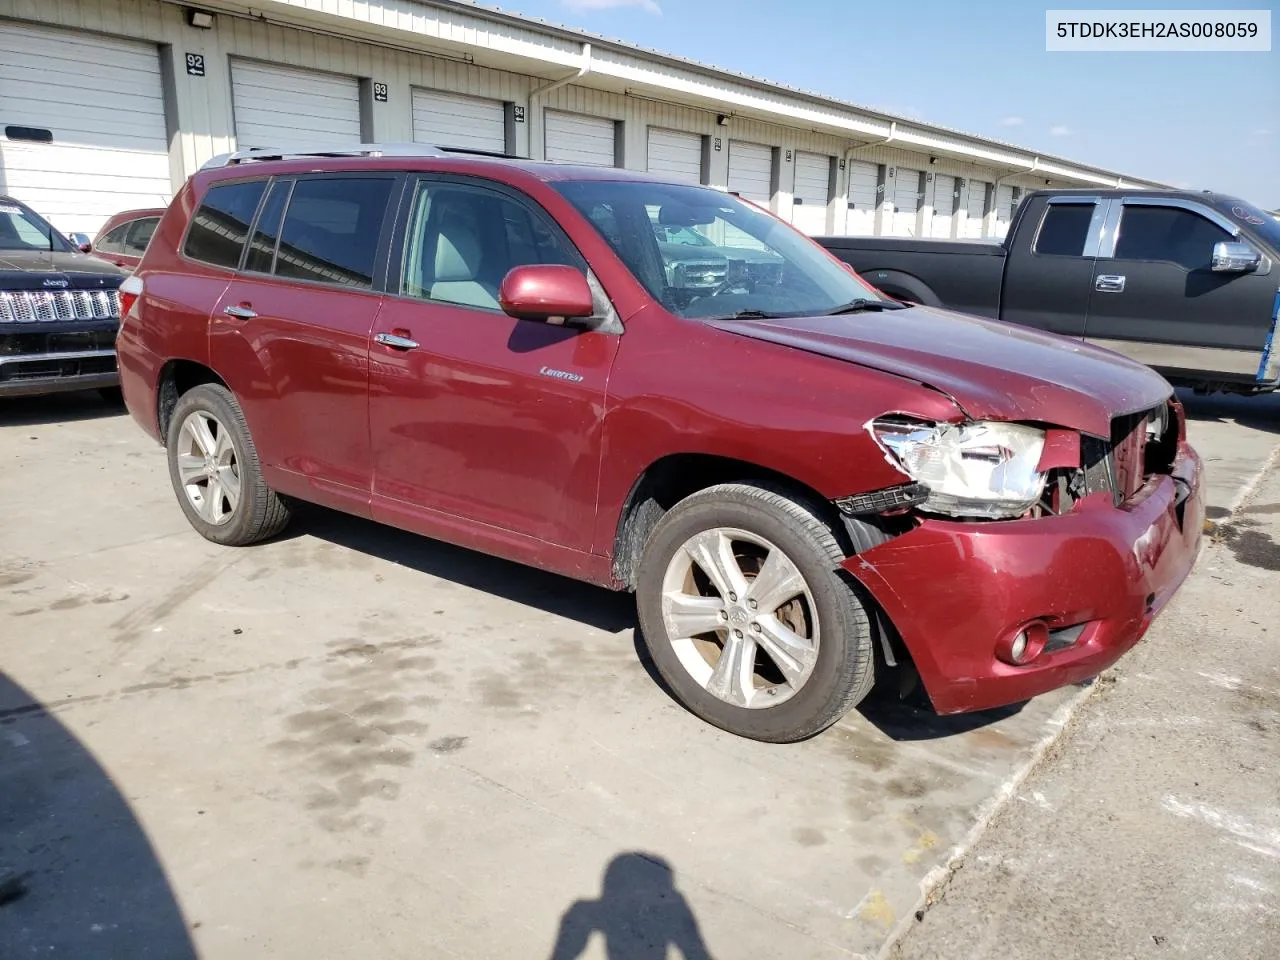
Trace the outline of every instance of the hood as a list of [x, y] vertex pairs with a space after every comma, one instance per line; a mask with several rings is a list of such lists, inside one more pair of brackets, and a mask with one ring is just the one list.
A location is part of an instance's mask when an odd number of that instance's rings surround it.
[[76, 252], [37, 250], [0, 250], [0, 290], [61, 289], [93, 289], [118, 287], [128, 273], [93, 256]]
[[951, 397], [971, 418], [1039, 422], [1075, 429], [1100, 437], [1109, 437], [1111, 418], [1156, 406], [1171, 396], [1172, 388], [1160, 375], [1143, 365], [1083, 342], [1018, 326], [927, 307], [913, 307], [900, 310], [820, 317], [767, 320], [717, 320], [709, 323], [726, 331], [795, 348], [916, 380]]

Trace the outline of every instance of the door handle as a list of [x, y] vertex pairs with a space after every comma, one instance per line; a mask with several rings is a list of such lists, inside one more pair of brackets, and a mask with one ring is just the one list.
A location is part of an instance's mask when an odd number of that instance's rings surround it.
[[251, 308], [243, 306], [228, 306], [224, 308], [224, 314], [230, 317], [237, 319], [246, 320], [255, 318], [259, 315]]
[[381, 332], [374, 335], [373, 340], [382, 345], [401, 350], [408, 350], [417, 348], [420, 344], [413, 339], [392, 333]]
[[1123, 292], [1125, 288], [1126, 277], [1122, 275], [1098, 275], [1095, 281], [1095, 290], [1102, 292]]

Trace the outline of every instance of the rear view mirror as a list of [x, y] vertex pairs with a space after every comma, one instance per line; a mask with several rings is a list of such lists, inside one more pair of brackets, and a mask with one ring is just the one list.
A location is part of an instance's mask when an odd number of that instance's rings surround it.
[[1212, 271], [1228, 273], [1250, 273], [1257, 270], [1261, 262], [1261, 255], [1246, 243], [1236, 242], [1219, 242], [1214, 245], [1212, 257]]
[[92, 249], [91, 239], [87, 234], [81, 233], [72, 233], [68, 235], [70, 240], [77, 248], [81, 253], [89, 253]]
[[508, 272], [502, 282], [498, 296], [500, 306], [508, 315], [521, 319], [563, 324], [566, 320], [590, 317], [594, 312], [594, 300], [586, 278], [580, 270], [569, 265], [519, 265]]
[[688, 227], [711, 224], [716, 220], [720, 212], [715, 206], [693, 206], [680, 203], [668, 203], [661, 206], [658, 212], [658, 223], [663, 226]]

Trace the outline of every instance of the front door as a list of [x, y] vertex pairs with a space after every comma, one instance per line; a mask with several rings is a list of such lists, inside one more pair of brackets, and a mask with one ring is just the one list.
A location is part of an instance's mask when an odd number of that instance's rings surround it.
[[1052, 198], [1027, 211], [1015, 233], [1007, 258], [1000, 312], [1001, 320], [1078, 338], [1084, 337], [1093, 280], [1097, 236], [1101, 231], [1105, 207], [1092, 198], [1065, 195]]
[[1116, 206], [1120, 207], [1111, 257], [1104, 249], [1096, 262], [1085, 338], [1160, 369], [1168, 375], [1193, 375], [1206, 372], [1242, 382], [1254, 381], [1271, 324], [1276, 285], [1275, 276], [1212, 272], [1211, 265], [1214, 244], [1235, 239], [1230, 225], [1212, 211], [1195, 204], [1158, 198], [1126, 198], [1121, 205], [1114, 202], [1110, 221], [1115, 221]]
[[586, 270], [586, 263], [549, 216], [519, 192], [470, 180], [424, 177], [418, 181], [408, 212], [399, 264], [399, 296], [389, 296], [380, 316], [371, 349], [370, 416], [374, 463], [374, 517], [402, 525], [432, 527], [459, 519], [576, 550], [589, 551], [594, 518], [607, 378], [619, 343], [618, 335], [513, 319], [501, 311], [496, 297], [503, 277], [513, 266], [537, 263], [569, 264]]

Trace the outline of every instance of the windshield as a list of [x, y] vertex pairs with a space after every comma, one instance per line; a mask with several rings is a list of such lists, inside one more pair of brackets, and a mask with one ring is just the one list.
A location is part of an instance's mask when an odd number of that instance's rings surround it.
[[777, 220], [734, 197], [711, 188], [660, 183], [603, 181], [569, 181], [553, 184], [598, 230], [635, 277], [670, 313], [689, 318], [723, 318], [744, 315], [774, 317], [825, 314], [859, 301], [881, 302], [878, 293], [832, 259], [816, 244]]
[[1232, 198], [1224, 198], [1214, 203], [1213, 206], [1242, 228], [1255, 234], [1276, 252], [1280, 252], [1280, 222], [1274, 216], [1247, 202]]
[[9, 201], [0, 201], [0, 250], [11, 251], [46, 250], [54, 249], [64, 251], [69, 249], [69, 244], [59, 236], [47, 222], [32, 212]]

